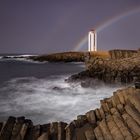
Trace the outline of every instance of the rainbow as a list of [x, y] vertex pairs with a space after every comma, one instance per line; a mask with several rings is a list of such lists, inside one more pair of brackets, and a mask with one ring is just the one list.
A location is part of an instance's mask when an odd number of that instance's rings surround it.
[[[116, 22], [120, 21], [121, 19], [126, 18], [130, 16], [139, 12], [140, 12], [140, 7], [136, 7], [130, 10], [124, 11], [126, 12], [117, 15], [110, 18], [106, 21], [106, 20], [99, 24], [95, 27], [97, 33], [98, 33], [109, 26]], [[73, 51], [78, 51], [82, 49], [87, 43], [88, 42], [88, 38], [87, 33], [78, 43], [74, 48]]]

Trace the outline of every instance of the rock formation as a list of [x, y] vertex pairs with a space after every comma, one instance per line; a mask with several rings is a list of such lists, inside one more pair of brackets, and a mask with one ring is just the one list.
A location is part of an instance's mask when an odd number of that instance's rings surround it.
[[115, 59], [126, 58], [134, 56], [136, 56], [139, 50], [138, 51], [136, 50], [110, 50], [109, 52], [111, 59]]
[[85, 57], [85, 53], [83, 52], [66, 52], [62, 53], [58, 53], [46, 55], [36, 56], [32, 56], [28, 58], [31, 59], [35, 61], [39, 61], [41, 62], [45, 61], [54, 62], [84, 62]]
[[[111, 51], [112, 55], [121, 56], [121, 55], [126, 57], [126, 58], [119, 58], [121, 59], [116, 58], [114, 59], [110, 58], [106, 59], [98, 57], [90, 58], [86, 63], [86, 67], [88, 68], [84, 71], [78, 74], [72, 76], [67, 80], [69, 81], [84, 80], [89, 78], [93, 78], [90, 80], [96, 79], [100, 80], [106, 83], [130, 83], [134, 82], [136, 78], [140, 77], [140, 55], [138, 52], [134, 51], [134, 53], [130, 52], [128, 54], [124, 51]], [[113, 56], [112, 56], [113, 58], [115, 57]], [[125, 56], [129, 56], [127, 57]]]
[[68, 124], [63, 122], [54, 122], [49, 124], [39, 125], [34, 126], [32, 122], [28, 120], [23, 117], [16, 118], [14, 117], [9, 117], [7, 121], [3, 123], [0, 123], [0, 140], [139, 140], [140, 138], [140, 89], [135, 87], [129, 87], [127, 88], [118, 90], [114, 92], [112, 97], [101, 100], [101, 107], [94, 110], [91, 110], [86, 113], [83, 115], [79, 115], [76, 120], [74, 120]]

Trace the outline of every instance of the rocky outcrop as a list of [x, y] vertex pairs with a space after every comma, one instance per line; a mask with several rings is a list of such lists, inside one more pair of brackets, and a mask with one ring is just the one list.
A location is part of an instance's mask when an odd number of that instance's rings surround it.
[[63, 122], [54, 122], [49, 124], [39, 125], [34, 126], [32, 122], [28, 120], [23, 117], [16, 118], [14, 117], [9, 117], [9, 119], [4, 123], [0, 123], [0, 140], [139, 140], [140, 138], [140, 89], [138, 88], [133, 87], [129, 87], [127, 88], [118, 90], [114, 92], [112, 97], [101, 100], [101, 107], [94, 110], [91, 110], [86, 113], [82, 115], [77, 116], [77, 119], [74, 120], [68, 124]]
[[34, 56], [29, 57], [29, 59], [31, 59], [35, 61], [39, 61], [41, 62], [45, 61], [54, 62], [84, 62], [85, 60], [85, 52], [65, 52], [63, 53], [58, 53], [46, 55]]
[[127, 58], [132, 57], [137, 55], [138, 51], [136, 50], [121, 50], [117, 49], [119, 50], [115, 49], [117, 50], [110, 50], [109, 52], [111, 59], [116, 59]]
[[[140, 56], [138, 53], [137, 55], [132, 57], [120, 59], [105, 59], [97, 57], [95, 58], [89, 59], [86, 63], [87, 70], [75, 75], [71, 76], [68, 80], [68, 81], [72, 81], [81, 80], [85, 81], [85, 79], [89, 79], [88, 83], [92, 82], [93, 78], [94, 80], [96, 79], [100, 80], [106, 83], [131, 83], [135, 81], [135, 79], [140, 77]], [[87, 81], [86, 82], [87, 84]]]
[[87, 52], [70, 52], [56, 53], [47, 55], [31, 56], [28, 58], [35, 61], [45, 62], [43, 61], [56, 62], [85, 62], [88, 58], [89, 60], [89, 56], [95, 58], [93, 57], [109, 58], [110, 56], [108, 51], [99, 51], [97, 52], [89, 52], [91, 53]]

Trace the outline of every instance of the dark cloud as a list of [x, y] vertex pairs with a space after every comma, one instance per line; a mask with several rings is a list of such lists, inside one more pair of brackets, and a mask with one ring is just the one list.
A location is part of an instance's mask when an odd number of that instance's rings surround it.
[[[14, 0], [10, 1], [2, 0], [0, 2], [0, 53], [45, 53], [65, 51], [73, 50], [76, 45], [84, 36], [90, 29], [95, 27], [99, 24], [106, 21], [112, 17], [114, 17], [119, 14], [132, 9], [136, 7], [140, 6], [140, 0], [105, 0], [107, 1], [99, 0], [59, 0], [61, 1], [53, 0], [23, 0], [25, 1]], [[140, 21], [140, 13], [126, 17], [119, 21], [113, 24], [106, 28], [98, 34], [98, 47], [101, 49], [126, 48], [132, 49], [133, 48], [138, 48], [140, 45], [139, 39], [140, 33], [140, 27], [139, 29]]]

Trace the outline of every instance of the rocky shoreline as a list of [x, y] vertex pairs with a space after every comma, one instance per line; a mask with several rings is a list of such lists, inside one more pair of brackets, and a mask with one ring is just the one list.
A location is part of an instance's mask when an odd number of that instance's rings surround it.
[[46, 55], [32, 56], [28, 58], [32, 60], [34, 61], [45, 62], [47, 61], [50, 62], [84, 62], [84, 58], [85, 54], [84, 52], [64, 52], [62, 53], [57, 53]]
[[13, 117], [9, 117], [7, 121], [5, 122], [0, 123], [0, 140], [139, 140], [140, 138], [140, 88], [132, 87], [128, 87], [124, 89], [120, 89], [113, 93], [113, 96], [100, 101], [101, 105], [100, 108], [94, 109], [96, 110], [91, 110], [86, 113], [83, 115], [79, 115], [76, 120], [74, 120], [68, 124], [64, 122], [54, 122], [47, 124], [34, 126], [31, 120], [25, 119], [25, 117], [21, 117], [17, 118]]
[[[133, 83], [138, 79], [140, 78], [140, 50], [136, 51], [118, 50], [114, 50], [110, 51], [110, 58], [105, 59], [100, 57], [92, 57], [87, 59], [86, 64], [86, 70], [77, 74], [71, 76], [68, 80], [70, 82], [78, 81], [82, 81], [82, 84], [85, 80], [86, 85], [83, 84], [85, 87], [89, 85], [90, 86], [94, 86], [93, 81], [94, 80], [96, 79], [101, 81], [105, 83], [116, 84], [128, 84]], [[87, 84], [88, 82], [88, 85]]]
[[[113, 93], [112, 97], [104, 99], [100, 101], [100, 107], [94, 110], [89, 111], [83, 115], [80, 115], [74, 120], [68, 124], [65, 122], [54, 122], [46, 124], [40, 125], [34, 125], [32, 121], [27, 119], [24, 117], [19, 117], [17, 118], [13, 117], [9, 117], [7, 121], [0, 123], [0, 140], [140, 140], [140, 50], [136, 51], [116, 50], [115, 52], [114, 50], [110, 52], [110, 58], [108, 57], [103, 58], [98, 56], [86, 59], [82, 57], [86, 62], [87, 70], [78, 74], [71, 76], [67, 81], [72, 81], [83, 80], [82, 83], [86, 79], [90, 78], [88, 85], [87, 82], [83, 83], [83, 86], [89, 86], [90, 84], [94, 85], [93, 79], [101, 80], [106, 83], [127, 83], [125, 84], [131, 83], [135, 83], [135, 87], [131, 86], [123, 89], [120, 89]], [[36, 58], [41, 61], [44, 61], [44, 57], [42, 58]], [[59, 60], [57, 56], [57, 59], [59, 61], [64, 60], [61, 56]], [[55, 61], [54, 57], [51, 59]]]

